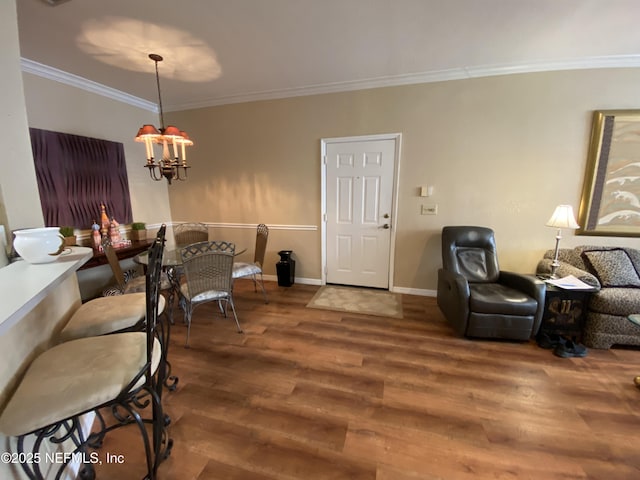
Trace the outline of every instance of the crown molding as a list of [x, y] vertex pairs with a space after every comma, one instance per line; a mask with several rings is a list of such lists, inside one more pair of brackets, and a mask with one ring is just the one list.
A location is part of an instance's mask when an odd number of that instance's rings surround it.
[[382, 77], [353, 81], [339, 82], [287, 89], [266, 91], [220, 97], [195, 103], [186, 103], [178, 105], [173, 105], [169, 108], [174, 111], [191, 109], [254, 101], [279, 99], [291, 97], [333, 93], [425, 83], [431, 83], [503, 75], [583, 69], [618, 68], [631, 68], [640, 67], [640, 55], [620, 55], [616, 56], [592, 57], [580, 59], [570, 59], [522, 64], [507, 64], [457, 68]]
[[501, 65], [470, 67], [466, 69], [470, 78], [474, 78], [501, 75], [531, 73], [551, 71], [581, 70], [592, 69], [615, 68], [635, 68], [640, 67], [640, 55], [632, 54], [634, 55], [617, 55], [581, 58], [563, 59], [553, 61], [535, 62], [524, 64]]
[[52, 67], [21, 57], [21, 68], [23, 72], [33, 74], [51, 80], [78, 88], [139, 108], [155, 113], [160, 113], [157, 104], [87, 79]]
[[[169, 105], [165, 106], [164, 111], [177, 111], [239, 103], [342, 92], [425, 83], [429, 83], [494, 76], [554, 71], [585, 69], [620, 68], [640, 68], [640, 55], [614, 55], [608, 56], [590, 57], [533, 62], [522, 64], [503, 64], [476, 66], [380, 77], [368, 79], [312, 85], [301, 87], [227, 95], [196, 102]], [[21, 65], [23, 71], [89, 91], [155, 113], [159, 112], [157, 104], [86, 79], [21, 57]]]

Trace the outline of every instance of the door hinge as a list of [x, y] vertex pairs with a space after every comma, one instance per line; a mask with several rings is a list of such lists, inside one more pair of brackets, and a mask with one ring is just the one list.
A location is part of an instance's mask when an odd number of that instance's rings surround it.
[[322, 216], [323, 223], [324, 221], [326, 224], [327, 220], [327, 215], [325, 212]]

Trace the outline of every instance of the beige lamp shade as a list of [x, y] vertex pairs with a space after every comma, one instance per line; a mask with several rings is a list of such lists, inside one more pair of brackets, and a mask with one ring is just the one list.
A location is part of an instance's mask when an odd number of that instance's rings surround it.
[[144, 142], [146, 137], [156, 137], [160, 136], [160, 133], [153, 125], [145, 124], [138, 131], [135, 140], [140, 142]]
[[546, 225], [550, 227], [572, 229], [576, 229], [581, 228], [576, 221], [573, 211], [572, 205], [558, 205]]

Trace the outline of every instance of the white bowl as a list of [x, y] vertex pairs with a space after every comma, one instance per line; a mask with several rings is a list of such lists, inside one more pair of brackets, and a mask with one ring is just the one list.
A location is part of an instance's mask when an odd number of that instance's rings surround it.
[[59, 231], [59, 227], [46, 227], [42, 228], [35, 228], [15, 231], [14, 247], [17, 253], [26, 261], [32, 264], [39, 264], [48, 263], [56, 261], [64, 249], [64, 238]]

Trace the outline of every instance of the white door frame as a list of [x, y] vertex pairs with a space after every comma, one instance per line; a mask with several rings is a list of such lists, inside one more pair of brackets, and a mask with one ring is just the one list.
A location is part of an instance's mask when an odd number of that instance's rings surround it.
[[395, 140], [395, 160], [392, 198], [390, 243], [389, 252], [390, 256], [389, 261], [389, 290], [393, 292], [394, 284], [394, 263], [397, 219], [400, 161], [402, 133], [393, 133], [391, 134], [383, 134], [345, 137], [325, 138], [321, 139], [321, 256], [321, 285], [326, 285], [327, 273], [327, 190], [326, 165], [326, 157], [327, 145], [331, 143], [364, 142], [382, 140]]

